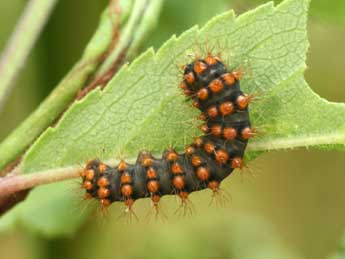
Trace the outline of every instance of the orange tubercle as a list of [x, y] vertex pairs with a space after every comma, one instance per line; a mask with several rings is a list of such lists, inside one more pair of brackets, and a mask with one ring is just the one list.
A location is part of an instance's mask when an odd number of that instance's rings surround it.
[[223, 164], [224, 164], [228, 161], [229, 157], [229, 154], [224, 150], [217, 150], [215, 153], [215, 157], [217, 162]]
[[236, 137], [237, 133], [236, 129], [229, 127], [228, 128], [224, 128], [223, 133], [224, 138], [228, 140], [232, 140]]
[[225, 102], [221, 104], [219, 108], [219, 109], [223, 116], [229, 115], [230, 114], [234, 112], [234, 107], [232, 103], [230, 102]]
[[159, 187], [158, 185], [158, 181], [156, 180], [151, 180], [147, 182], [147, 188], [150, 193], [154, 193], [158, 192]]
[[222, 81], [218, 79], [215, 79], [210, 83], [209, 87], [213, 93], [218, 93], [222, 90], [224, 86]]
[[124, 184], [121, 188], [121, 192], [123, 196], [124, 195], [126, 197], [128, 197], [132, 195], [133, 191], [133, 189], [131, 185], [127, 184], [125, 186]]
[[222, 133], [222, 129], [221, 125], [213, 125], [211, 128], [211, 133], [215, 136], [220, 136]]
[[256, 133], [255, 130], [249, 127], [247, 127], [243, 129], [241, 133], [242, 134], [242, 138], [244, 139], [248, 139], [254, 137]]
[[110, 190], [106, 188], [102, 187], [100, 188], [99, 188], [97, 192], [98, 198], [102, 199], [108, 197], [110, 194]]
[[194, 167], [197, 167], [201, 165], [202, 163], [201, 158], [197, 155], [193, 155], [192, 158], [191, 162]]
[[210, 175], [209, 170], [206, 168], [201, 166], [201, 168], [200, 166], [197, 170], [197, 177], [202, 181], [204, 181], [208, 179]]
[[242, 168], [243, 166], [243, 161], [241, 157], [236, 157], [232, 159], [231, 163], [231, 167], [234, 168]]
[[175, 176], [173, 179], [173, 185], [176, 189], [180, 190], [184, 188], [185, 184], [185, 182], [183, 176]]
[[194, 75], [192, 72], [190, 72], [186, 74], [185, 73], [184, 78], [188, 84], [193, 84], [195, 80]]
[[195, 73], [200, 75], [201, 74], [207, 69], [207, 65], [201, 61], [198, 61], [194, 63], [194, 69]]
[[155, 169], [151, 167], [146, 171], [147, 176], [149, 179], [153, 179], [157, 177], [157, 173]]
[[200, 89], [197, 93], [197, 97], [201, 100], [206, 100], [208, 97], [208, 90], [205, 88]]
[[121, 179], [121, 183], [124, 184], [128, 184], [132, 183], [132, 178], [130, 174], [126, 172], [124, 172], [123, 174], [122, 172]]
[[216, 106], [214, 106], [210, 107], [207, 111], [207, 113], [210, 118], [214, 118], [218, 116], [218, 110]]

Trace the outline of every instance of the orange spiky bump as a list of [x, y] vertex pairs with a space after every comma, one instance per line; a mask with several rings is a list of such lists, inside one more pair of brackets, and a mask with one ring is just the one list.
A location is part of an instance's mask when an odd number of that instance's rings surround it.
[[171, 170], [173, 174], [179, 174], [183, 172], [181, 165], [177, 162], [174, 162], [171, 166]]
[[211, 106], [213, 107], [208, 108], [207, 113], [210, 118], [214, 118], [218, 116], [218, 110], [216, 106]]
[[124, 184], [121, 188], [121, 192], [123, 196], [128, 197], [132, 195], [133, 193], [133, 189], [131, 185], [127, 184], [125, 186]]
[[243, 166], [243, 161], [241, 157], [236, 157], [232, 159], [231, 163], [231, 167], [235, 169], [236, 168], [242, 168]]
[[213, 125], [211, 128], [211, 133], [215, 136], [220, 136], [222, 133], [222, 129], [221, 125]]
[[239, 71], [233, 71], [232, 74], [233, 76], [237, 81], [241, 79], [242, 75], [243, 74]]
[[202, 138], [198, 137], [196, 139], [195, 137], [194, 143], [197, 147], [201, 147], [203, 145], [203, 141]]
[[208, 97], [208, 90], [205, 88], [200, 89], [197, 93], [197, 97], [201, 100], [206, 100]]
[[131, 176], [128, 172], [124, 172], [121, 176], [121, 183], [124, 184], [131, 184], [132, 182], [132, 178]]
[[144, 157], [141, 162], [142, 166], [147, 167], [152, 166], [154, 161], [151, 157]]
[[234, 105], [230, 102], [226, 102], [222, 103], [219, 107], [219, 109], [222, 115], [225, 116], [230, 114], [234, 112]]
[[213, 143], [209, 142], [207, 142], [206, 144], [205, 142], [204, 149], [205, 151], [210, 154], [214, 152], [215, 146]]
[[99, 188], [97, 192], [98, 198], [103, 199], [103, 198], [107, 198], [110, 194], [110, 190], [106, 188], [102, 187], [100, 188]]
[[235, 78], [232, 73], [227, 73], [222, 76], [222, 77], [225, 83], [229, 86], [233, 85], [235, 81]]
[[200, 156], [196, 155], [194, 155], [193, 154], [192, 159], [191, 161], [193, 166], [196, 167], [200, 166], [202, 163]]
[[244, 139], [248, 139], [255, 136], [255, 130], [249, 127], [247, 127], [243, 129], [241, 133], [242, 134], [242, 138]]
[[99, 173], [103, 174], [106, 170], [107, 168], [107, 167], [104, 163], [100, 163], [98, 167]]
[[209, 178], [210, 174], [209, 170], [205, 167], [199, 167], [197, 170], [197, 176], [201, 181], [205, 181]]
[[217, 63], [217, 59], [214, 57], [213, 57], [211, 53], [208, 53], [208, 55], [205, 59], [206, 64], [209, 65], [213, 65]]
[[232, 103], [230, 102], [225, 102], [221, 104], [219, 108], [219, 109], [223, 116], [229, 115], [230, 114], [234, 112], [234, 107]]
[[200, 126], [200, 130], [204, 133], [205, 133], [205, 134], [209, 132], [209, 128], [208, 128], [207, 124], [203, 124]]
[[209, 87], [213, 93], [218, 93], [222, 90], [224, 86], [222, 81], [218, 79], [215, 79], [210, 83]]
[[236, 129], [235, 129], [231, 127], [226, 127], [228, 128], [224, 128], [223, 133], [224, 138], [228, 140], [232, 140], [236, 137], [237, 133]]
[[85, 178], [88, 180], [92, 180], [94, 178], [95, 174], [94, 170], [90, 169], [88, 169], [85, 174]]
[[183, 176], [177, 175], [179, 176], [175, 176], [173, 179], [173, 185], [176, 189], [180, 190], [184, 188], [185, 184], [185, 182]]
[[92, 183], [90, 181], [86, 181], [83, 183], [83, 187], [87, 190], [91, 190], [93, 187]]
[[168, 151], [166, 155], [166, 159], [171, 162], [178, 160], [179, 156], [178, 155], [175, 151]]
[[100, 187], [105, 187], [109, 185], [109, 180], [105, 177], [100, 177], [97, 182], [97, 185]]
[[198, 61], [194, 63], [194, 69], [195, 73], [199, 75], [203, 73], [207, 68], [207, 65], [201, 61]]
[[158, 181], [156, 180], [151, 180], [147, 182], [147, 188], [150, 193], [154, 193], [158, 192], [159, 187], [158, 185]]
[[157, 177], [157, 173], [155, 169], [151, 167], [149, 167], [146, 172], [148, 179], [155, 179]]
[[99, 200], [102, 207], [109, 207], [111, 205], [111, 201], [108, 199], [101, 199]]
[[119, 171], [123, 171], [127, 169], [128, 167], [127, 163], [123, 160], [122, 159], [118, 165], [118, 169]]
[[195, 80], [194, 74], [191, 72], [190, 72], [186, 74], [185, 73], [184, 78], [188, 84], [193, 84]]
[[237, 97], [236, 103], [239, 109], [245, 109], [248, 105], [251, 99], [251, 97], [247, 95], [241, 95]]
[[188, 145], [189, 146], [186, 146], [185, 150], [185, 154], [189, 156], [193, 154], [194, 154], [195, 150], [192, 146]]
[[227, 162], [229, 158], [229, 154], [224, 150], [217, 150], [215, 153], [215, 157], [217, 162], [221, 164], [225, 164]]
[[208, 188], [212, 190], [213, 191], [215, 191], [219, 190], [219, 185], [220, 185], [218, 181], [212, 180], [214, 181], [210, 181], [208, 184]]

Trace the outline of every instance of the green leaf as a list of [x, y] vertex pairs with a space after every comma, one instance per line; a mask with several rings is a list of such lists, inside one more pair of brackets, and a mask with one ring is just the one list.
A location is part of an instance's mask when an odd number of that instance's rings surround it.
[[345, 104], [328, 103], [312, 92], [303, 78], [305, 67], [305, 57], [308, 46], [306, 29], [308, 1], [287, 0], [276, 8], [270, 3], [262, 6], [235, 19], [233, 12], [228, 12], [213, 19], [200, 31], [196, 26], [178, 38], [172, 37], [155, 55], [152, 48], [134, 61], [129, 67], [125, 66], [103, 91], [94, 91], [86, 98], [72, 107], [64, 116], [57, 127], [49, 129], [43, 134], [27, 153], [22, 164], [23, 171], [32, 172], [82, 163], [91, 157], [135, 159], [138, 151], [144, 148], [158, 154], [165, 148], [172, 145], [180, 150], [198, 134], [196, 114], [177, 87], [182, 78], [178, 67], [191, 61], [190, 53], [206, 55], [207, 47], [221, 52], [225, 60], [231, 60], [229, 67], [247, 66], [248, 76], [242, 80], [242, 86], [247, 93], [260, 92], [261, 96], [251, 107], [251, 117], [254, 125], [263, 132], [259, 137], [251, 141], [249, 149], [257, 151], [273, 150], [308, 146], [321, 147], [334, 147], [343, 148], [345, 141]]
[[[175, 146], [179, 151], [198, 134], [196, 112], [177, 88], [182, 76], [178, 66], [193, 61], [191, 54], [205, 55], [210, 48], [216, 53], [220, 50], [223, 58], [231, 68], [246, 66], [247, 76], [241, 81], [244, 91], [250, 93], [260, 92], [260, 98], [251, 105], [250, 115], [253, 123], [261, 132], [260, 136], [250, 141], [248, 156], [254, 155], [261, 151], [303, 147], [311, 147], [336, 148], [345, 150], [345, 105], [326, 102], [311, 91], [303, 77], [306, 66], [305, 61], [308, 44], [306, 28], [309, 0], [287, 0], [275, 8], [271, 2], [236, 18], [232, 11], [219, 15], [210, 21], [200, 30], [195, 27], [184, 33], [179, 38], [173, 37], [167, 41], [156, 54], [150, 49], [138, 58], [129, 66], [124, 66], [103, 91], [97, 90], [92, 92], [83, 100], [74, 104], [64, 115], [56, 127], [48, 129], [26, 153], [20, 168], [27, 173], [82, 163], [93, 157], [110, 158], [124, 158], [134, 160], [139, 150], [148, 149], [158, 154], [168, 146]], [[65, 222], [61, 222], [56, 231], [63, 231]], [[38, 187], [31, 195], [40, 190]]]

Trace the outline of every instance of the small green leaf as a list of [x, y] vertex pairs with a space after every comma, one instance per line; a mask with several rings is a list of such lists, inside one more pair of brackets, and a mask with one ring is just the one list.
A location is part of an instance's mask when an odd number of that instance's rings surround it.
[[[158, 154], [168, 146], [175, 146], [179, 151], [198, 134], [196, 112], [177, 88], [182, 76], [178, 67], [192, 61], [191, 54], [205, 55], [211, 48], [215, 53], [221, 51], [223, 58], [231, 68], [245, 66], [248, 74], [241, 82], [246, 93], [260, 93], [260, 98], [251, 105], [250, 115], [253, 123], [262, 133], [250, 142], [248, 155], [252, 156], [263, 151], [302, 147], [311, 147], [336, 148], [345, 150], [345, 105], [326, 102], [311, 91], [303, 77], [303, 73], [306, 67], [305, 61], [308, 44], [306, 28], [309, 0], [287, 0], [275, 8], [272, 3], [266, 4], [235, 19], [233, 11], [218, 16], [210, 21], [200, 30], [195, 27], [184, 33], [179, 38], [173, 37], [155, 54], [151, 48], [138, 58], [129, 66], [124, 66], [103, 91], [97, 90], [92, 92], [83, 100], [74, 104], [64, 115], [56, 127], [48, 129], [36, 142], [26, 154], [21, 165], [23, 172], [28, 173], [82, 163], [93, 157], [110, 158], [125, 158], [134, 160], [139, 150], [146, 149]], [[45, 233], [47, 227], [33, 223]], [[40, 191], [41, 187], [34, 190], [30, 196]], [[25, 218], [25, 208], [19, 213]], [[62, 230], [65, 222], [60, 222]]]

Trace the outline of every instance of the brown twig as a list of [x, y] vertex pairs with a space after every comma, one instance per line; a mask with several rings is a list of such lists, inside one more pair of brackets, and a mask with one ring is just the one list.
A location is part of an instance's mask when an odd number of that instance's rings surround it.
[[9, 175], [0, 179], [0, 198], [6, 197], [14, 194], [20, 191], [28, 189], [37, 186], [50, 183], [69, 179], [79, 177], [80, 167], [69, 167], [67, 168], [63, 168], [38, 172], [33, 174], [29, 174], [21, 175], [21, 171], [17, 168]]

